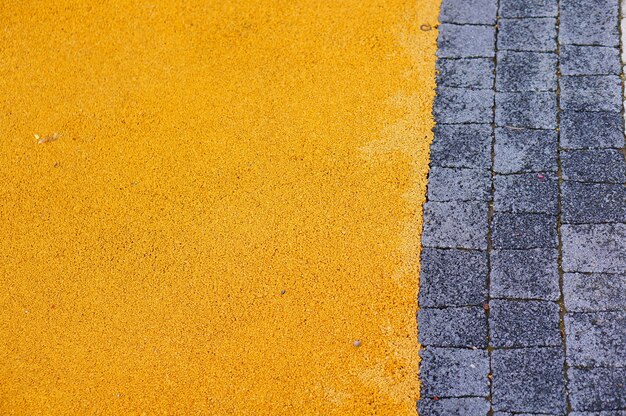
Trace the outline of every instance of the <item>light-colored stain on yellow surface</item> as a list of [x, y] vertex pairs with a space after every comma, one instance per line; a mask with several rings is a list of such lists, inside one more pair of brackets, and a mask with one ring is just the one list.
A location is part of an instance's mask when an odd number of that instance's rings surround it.
[[414, 415], [418, 386], [417, 328], [415, 322], [421, 206], [424, 199], [433, 98], [437, 0], [121, 1], [44, 1], [4, 0], [0, 14], [0, 415]]

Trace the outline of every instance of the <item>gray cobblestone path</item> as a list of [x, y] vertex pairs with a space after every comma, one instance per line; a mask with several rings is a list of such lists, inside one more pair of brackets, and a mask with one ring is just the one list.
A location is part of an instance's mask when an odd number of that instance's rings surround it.
[[417, 406], [421, 416], [533, 416], [626, 416], [626, 173], [623, 106], [623, 64], [620, 57], [619, 0], [441, 0], [437, 78], [438, 92], [433, 111], [437, 125], [431, 151], [428, 199], [425, 206], [418, 321], [421, 350], [421, 399]]

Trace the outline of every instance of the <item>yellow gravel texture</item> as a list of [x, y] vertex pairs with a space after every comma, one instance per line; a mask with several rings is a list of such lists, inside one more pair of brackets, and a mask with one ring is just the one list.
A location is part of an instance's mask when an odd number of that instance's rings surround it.
[[0, 415], [414, 415], [418, 389], [417, 304], [419, 239], [431, 137], [438, 0], [227, 0], [153, 1], [3, 0], [0, 10]]

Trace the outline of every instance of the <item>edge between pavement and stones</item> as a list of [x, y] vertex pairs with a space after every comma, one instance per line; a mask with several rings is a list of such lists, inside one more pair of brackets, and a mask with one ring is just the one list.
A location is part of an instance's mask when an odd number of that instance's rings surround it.
[[615, 0], [442, 0], [438, 42], [437, 91], [433, 112], [436, 121], [423, 230], [418, 322], [421, 351], [421, 398], [417, 406], [420, 416], [455, 415], [626, 415], [626, 174], [624, 158], [623, 63], [620, 57], [620, 4]]

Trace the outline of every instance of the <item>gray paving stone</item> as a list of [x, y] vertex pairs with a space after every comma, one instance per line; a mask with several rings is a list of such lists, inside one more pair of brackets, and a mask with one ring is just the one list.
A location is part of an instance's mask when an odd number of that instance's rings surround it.
[[490, 408], [490, 404], [485, 398], [479, 397], [468, 397], [464, 398], [445, 398], [436, 400], [428, 399], [422, 399], [419, 403], [418, 408], [420, 416], [449, 416], [453, 415], [474, 416], [486, 416]]
[[486, 350], [438, 348], [429, 347], [421, 350], [420, 355], [422, 359], [420, 368], [421, 396], [425, 398], [434, 396], [442, 397], [485, 396], [489, 394], [488, 378], [489, 370], [489, 358]]
[[465, 59], [439, 59], [437, 63], [438, 74], [437, 77], [437, 85], [441, 86], [461, 88], [480, 89], [493, 89], [494, 73], [495, 65], [492, 58], [467, 58]]
[[556, 249], [541, 249], [519, 250], [494, 250], [491, 255], [491, 296], [498, 298], [540, 299], [557, 301], [560, 296], [558, 265], [558, 254]]
[[556, 18], [548, 17], [550, 18], [505, 19], [500, 19], [499, 23], [498, 42], [498, 50], [538, 51], [536, 52], [552, 52], [556, 51], [557, 39]]
[[497, 52], [497, 61], [496, 90], [506, 92], [533, 91], [555, 91], [557, 86], [557, 55], [552, 53], [527, 52], [507, 51], [506, 50]]
[[564, 223], [596, 223], [619, 222], [626, 222], [626, 188], [621, 184], [587, 183], [573, 182], [565, 181], [562, 185], [561, 190], [562, 200], [562, 211]]
[[531, 214], [527, 213], [519, 214], [513, 213], [495, 212], [493, 222], [493, 243], [495, 249], [521, 249], [544, 248], [557, 248], [556, 220], [556, 216], [544, 214]]
[[440, 14], [439, 18], [440, 22], [455, 23], [482, 24], [495, 25], [496, 21], [497, 4], [497, 0], [446, 0], [441, 3]]
[[434, 139], [430, 149], [431, 165], [435, 166], [464, 168], [477, 168], [489, 170], [491, 163], [491, 156], [492, 128], [488, 125], [437, 125], [434, 130]]
[[590, 182], [605, 182], [622, 184], [626, 182], [626, 165], [623, 154], [618, 149], [593, 149], [589, 150], [574, 150], [561, 152], [561, 160], [563, 172], [563, 178], [567, 180]]
[[561, 137], [561, 147], [568, 149], [599, 148], [620, 148], [624, 146], [623, 119], [621, 113], [607, 112], [587, 112], [563, 111], [561, 114], [561, 123], [560, 127]]
[[552, 17], [557, 16], [558, 10], [557, 0], [500, 0], [500, 15], [505, 18], [541, 17]]
[[424, 228], [422, 240], [422, 244], [426, 247], [481, 249], [486, 249], [487, 216], [488, 210], [487, 204], [482, 202], [435, 202], [428, 201], [424, 206]]
[[594, 411], [617, 410], [626, 409], [626, 372], [624, 368], [609, 368], [605, 367], [589, 368], [580, 368], [570, 367], [568, 371], [569, 380], [568, 387], [570, 400], [573, 411]]
[[471, 169], [449, 168], [433, 166], [430, 170], [428, 184], [428, 199], [432, 201], [455, 201], [453, 200], [466, 201], [474, 200], [483, 201], [487, 201], [490, 199], [491, 183], [490, 173], [483, 169]]
[[448, 24], [444, 23], [439, 26], [437, 57], [442, 58], [488, 57], [495, 57], [495, 27], [491, 26], [479, 26]]
[[622, 90], [620, 77], [616, 75], [598, 75], [594, 76], [564, 76], [560, 78], [561, 98], [560, 100], [561, 108], [565, 110], [582, 111], [601, 111], [620, 112], [622, 108]]
[[474, 90], [458, 88], [444, 87], [438, 87], [434, 103], [433, 113], [437, 122], [442, 124], [465, 123], [491, 123], [493, 119], [494, 92], [488, 90]]
[[[548, 414], [544, 413], [538, 414], [540, 413], [519, 413], [501, 412], [495, 412], [494, 411], [493, 416], [558, 416], [556, 415]], [[562, 415], [557, 415], [560, 416]]]
[[520, 127], [544, 129], [552, 129], [556, 128], [556, 117], [557, 111], [556, 92], [497, 92], [495, 97], [496, 102], [495, 121], [498, 126]]
[[558, 304], [548, 301], [537, 301], [533, 300], [523, 301], [500, 300], [492, 299], [489, 304], [490, 308], [489, 322], [491, 345], [495, 347], [523, 347], [546, 346], [561, 346], [561, 338], [559, 326], [560, 318]]
[[626, 310], [626, 275], [610, 274], [596, 274], [564, 273], [563, 284], [563, 290], [565, 306], [568, 312], [593, 311]]
[[560, 24], [559, 41], [564, 44], [598, 45], [613, 46], [618, 46], [620, 37], [618, 28], [619, 16], [619, 0], [561, 0], [560, 5]]
[[[570, 365], [583, 367], [596, 366], [615, 366], [626, 367], [626, 311], [600, 312], [568, 313], [565, 317], [565, 327], [567, 343], [567, 360]], [[626, 394], [626, 385], [623, 390]], [[622, 369], [626, 374], [626, 368]]]
[[604, 75], [608, 74], [621, 75], [621, 62], [619, 49], [612, 47], [564, 45], [560, 49], [560, 67], [562, 75]]
[[555, 131], [545, 130], [511, 129], [509, 128], [496, 128], [495, 152], [494, 167], [495, 172], [500, 173], [545, 172], [557, 172], [557, 135]]
[[613, 273], [626, 273], [626, 224], [614, 223], [616, 224], [580, 224], [576, 225], [564, 224], [561, 228], [563, 247], [563, 271], [570, 272]]
[[498, 411], [563, 414], [565, 410], [565, 393], [563, 365], [564, 361], [563, 352], [559, 346], [554, 348], [531, 348], [507, 350], [494, 350], [492, 354], [492, 401], [494, 410]]
[[479, 305], [484, 303], [487, 297], [487, 258], [485, 252], [472, 252], [451, 249], [447, 250], [424, 247], [421, 255], [419, 303], [421, 308], [430, 307], [474, 305]]
[[569, 416], [626, 416], [626, 410], [618, 410], [616, 411], [592, 412], [573, 412], [569, 413]]
[[470, 306], [472, 307], [448, 308], [442, 309], [422, 308], [418, 313], [419, 342], [425, 346], [448, 347], [487, 347], [487, 321], [485, 312], [482, 306]]
[[495, 194], [494, 195], [494, 207], [495, 211], [506, 212], [512, 212], [543, 213], [556, 215], [557, 211], [558, 193], [558, 183], [556, 174], [552, 173], [521, 173], [523, 174], [500, 175], [496, 175], [494, 179]]

